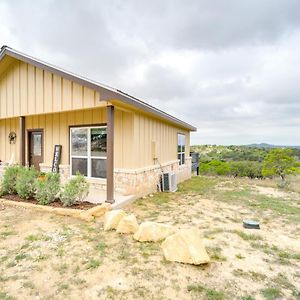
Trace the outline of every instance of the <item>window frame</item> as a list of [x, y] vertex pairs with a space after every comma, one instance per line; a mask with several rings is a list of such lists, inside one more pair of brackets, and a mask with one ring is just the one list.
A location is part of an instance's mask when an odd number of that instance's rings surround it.
[[[106, 156], [92, 156], [91, 153], [91, 129], [105, 128], [107, 133], [107, 124], [101, 124], [97, 125], [79, 125], [69, 126], [69, 156], [70, 172], [70, 176], [76, 176], [72, 174], [72, 158], [78, 158], [87, 159], [87, 176], [83, 176], [89, 179], [104, 180], [108, 179], [105, 177], [92, 177], [92, 159], [107, 160], [107, 154], [106, 152]], [[86, 156], [80, 155], [72, 155], [72, 130], [74, 130], [75, 129], [87, 129], [87, 154]]]
[[[177, 158], [179, 162], [179, 165], [185, 165], [186, 157], [185, 158], [186, 150], [186, 134], [179, 132], [177, 134]], [[184, 137], [183, 142], [182, 144], [181, 141], [180, 137]], [[178, 157], [178, 156], [180, 156], [179, 160]], [[179, 152], [179, 148], [180, 146], [180, 150]], [[183, 150], [184, 147], [184, 152]]]

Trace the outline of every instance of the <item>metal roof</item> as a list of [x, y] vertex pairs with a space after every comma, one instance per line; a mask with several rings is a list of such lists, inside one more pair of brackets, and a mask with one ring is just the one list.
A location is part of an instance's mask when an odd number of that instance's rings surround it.
[[191, 131], [197, 131], [196, 127], [193, 126], [170, 115], [165, 112], [154, 107], [122, 91], [86, 78], [76, 74], [70, 72], [40, 60], [16, 50], [7, 46], [2, 46], [0, 52], [0, 61], [7, 55], [17, 59], [33, 65], [42, 69], [44, 69], [87, 87], [100, 92], [100, 101], [119, 100], [125, 103], [136, 107], [140, 109], [162, 118], [187, 129]]

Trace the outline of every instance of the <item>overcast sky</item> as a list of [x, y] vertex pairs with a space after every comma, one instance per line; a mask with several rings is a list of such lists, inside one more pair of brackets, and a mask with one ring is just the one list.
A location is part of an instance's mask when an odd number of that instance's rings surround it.
[[46, 0], [34, 1], [0, 0], [0, 44], [5, 44], [53, 64], [129, 93], [197, 127], [199, 132], [192, 134], [192, 144], [245, 144], [259, 142], [293, 145], [300, 144], [300, 0], [169, 0], [148, 1], [138, 0], [103, 1], [97, 0]]

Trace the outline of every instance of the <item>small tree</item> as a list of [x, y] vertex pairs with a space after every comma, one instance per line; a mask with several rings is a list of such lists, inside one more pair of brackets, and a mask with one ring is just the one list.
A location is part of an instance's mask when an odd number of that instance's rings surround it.
[[269, 152], [264, 160], [263, 165], [262, 172], [263, 176], [269, 177], [270, 176], [280, 176], [283, 182], [284, 181], [285, 181], [287, 175], [290, 174], [300, 174], [300, 164], [296, 159], [293, 154], [293, 150], [291, 149], [276, 149], [278, 148], [274, 149]]

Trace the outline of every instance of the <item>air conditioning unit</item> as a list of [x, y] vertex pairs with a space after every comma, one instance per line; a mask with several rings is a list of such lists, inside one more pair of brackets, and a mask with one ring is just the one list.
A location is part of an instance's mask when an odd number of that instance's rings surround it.
[[177, 189], [177, 178], [176, 173], [170, 172], [168, 173], [163, 173], [162, 176], [162, 190], [164, 191], [175, 192]]

